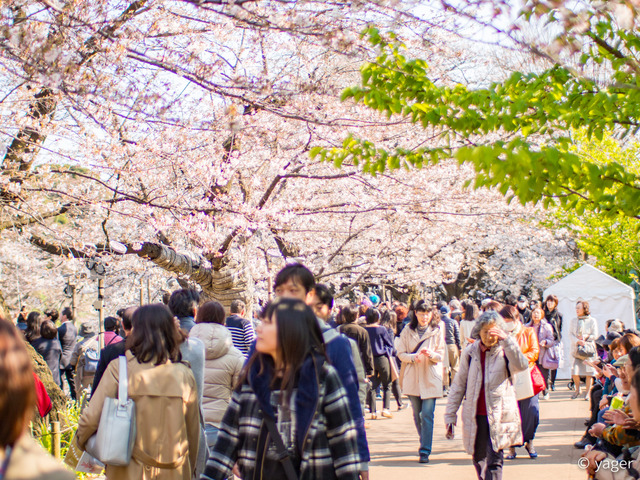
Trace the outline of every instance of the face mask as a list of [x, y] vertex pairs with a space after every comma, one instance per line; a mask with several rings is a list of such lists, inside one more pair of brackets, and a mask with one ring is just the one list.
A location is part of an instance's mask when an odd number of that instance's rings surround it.
[[526, 302], [518, 302], [518, 306], [520, 309], [524, 309], [526, 306], [527, 305]]
[[513, 331], [515, 328], [515, 322], [509, 322], [505, 324], [504, 331], [508, 333], [513, 332]]

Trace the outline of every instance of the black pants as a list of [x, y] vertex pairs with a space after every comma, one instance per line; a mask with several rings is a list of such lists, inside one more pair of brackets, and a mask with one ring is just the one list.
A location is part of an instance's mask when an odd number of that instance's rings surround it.
[[594, 385], [589, 393], [590, 397], [591, 406], [591, 415], [588, 421], [584, 436], [589, 442], [593, 444], [596, 442], [597, 438], [590, 435], [589, 432], [590, 428], [596, 423], [599, 411], [599, 404], [603, 396], [604, 391], [602, 387], [599, 383], [595, 382]]
[[376, 411], [376, 391], [380, 385], [381, 386], [383, 401], [383, 409], [389, 409], [390, 399], [391, 373], [390, 368], [389, 359], [386, 355], [374, 357], [374, 375], [372, 378], [372, 386], [368, 393], [368, 401], [370, 412], [375, 413]]
[[477, 474], [479, 480], [502, 480], [503, 454], [502, 450], [495, 452], [493, 448], [491, 440], [488, 420], [486, 415], [476, 415], [477, 430], [474, 447], [473, 461]]
[[393, 394], [398, 406], [402, 406], [403, 404], [401, 396], [401, 393], [398, 381], [397, 379], [392, 382], [391, 387], [392, 394]]
[[70, 394], [71, 398], [75, 401], [76, 400], [75, 379], [74, 381], [75, 372], [74, 367], [70, 366], [66, 368], [60, 370], [60, 386], [64, 391], [63, 387], [64, 379], [65, 377], [69, 386]]
[[555, 369], [550, 371], [550, 385], [554, 387], [555, 389], [555, 382], [557, 373], [557, 369]]

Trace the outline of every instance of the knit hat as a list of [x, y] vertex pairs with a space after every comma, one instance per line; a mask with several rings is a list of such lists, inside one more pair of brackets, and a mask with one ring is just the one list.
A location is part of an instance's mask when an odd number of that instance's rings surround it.
[[610, 325], [607, 331], [621, 333], [624, 331], [624, 326], [621, 321], [616, 319]]
[[373, 294], [369, 296], [369, 300], [371, 301], [372, 305], [373, 306], [377, 305], [380, 301], [380, 297], [378, 295], [374, 294]]
[[78, 335], [82, 337], [89, 337], [97, 334], [98, 332], [98, 326], [96, 323], [92, 322], [85, 322], [80, 325], [80, 328], [78, 332]]

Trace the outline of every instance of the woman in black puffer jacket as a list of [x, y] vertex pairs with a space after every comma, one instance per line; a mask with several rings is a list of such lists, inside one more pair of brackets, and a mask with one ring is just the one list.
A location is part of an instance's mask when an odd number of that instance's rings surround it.
[[[559, 302], [557, 296], [553, 295], [548, 295], [544, 303], [543, 308], [545, 314], [545, 318], [552, 326], [554, 333], [554, 341], [561, 341], [563, 317], [557, 308]], [[549, 387], [553, 392], [555, 389], [555, 382], [557, 370], [550, 370], [550, 376]]]

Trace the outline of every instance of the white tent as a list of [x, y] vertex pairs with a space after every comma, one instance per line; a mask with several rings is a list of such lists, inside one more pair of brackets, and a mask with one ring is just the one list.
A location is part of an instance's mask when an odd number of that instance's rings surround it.
[[576, 317], [575, 305], [578, 300], [585, 300], [589, 302], [591, 316], [597, 320], [598, 330], [598, 335], [605, 334], [605, 321], [615, 318], [620, 319], [627, 328], [636, 328], [634, 301], [636, 295], [631, 287], [590, 265], [585, 264], [544, 291], [544, 298], [552, 294], [557, 296], [559, 300], [558, 309], [563, 316], [562, 339], [564, 351], [564, 359], [558, 371], [557, 378], [564, 379], [570, 378], [570, 371], [574, 358], [570, 355], [571, 341], [570, 329], [572, 322]]

